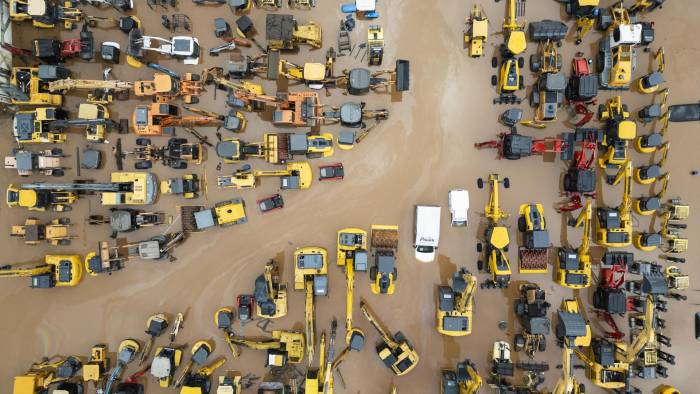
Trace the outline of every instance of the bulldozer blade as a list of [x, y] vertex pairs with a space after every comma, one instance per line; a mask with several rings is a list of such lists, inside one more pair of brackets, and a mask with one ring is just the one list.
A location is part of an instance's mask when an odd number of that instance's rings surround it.
[[396, 70], [395, 68], [396, 76], [396, 91], [401, 92], [409, 90], [410, 81], [409, 70], [409, 61], [400, 59], [396, 61]]

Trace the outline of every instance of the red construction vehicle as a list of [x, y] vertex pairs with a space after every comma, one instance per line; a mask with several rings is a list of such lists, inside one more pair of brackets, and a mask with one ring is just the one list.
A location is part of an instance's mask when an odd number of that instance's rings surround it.
[[594, 115], [593, 111], [589, 109], [589, 105], [596, 105], [597, 101], [595, 98], [598, 92], [598, 76], [594, 73], [592, 73], [589, 60], [580, 56], [576, 56], [572, 62], [573, 73], [569, 80], [565, 93], [571, 107], [578, 116], [576, 122], [574, 123], [575, 127], [582, 127], [592, 119]]
[[502, 133], [498, 135], [498, 139], [477, 143], [473, 146], [478, 149], [483, 149], [485, 148], [498, 150], [498, 159], [518, 160], [518, 159], [534, 155], [543, 155], [549, 153], [557, 154], [565, 152], [567, 148], [567, 142], [562, 139], [549, 137], [541, 139], [535, 139], [532, 137], [519, 134], [514, 130], [509, 133]]
[[596, 185], [597, 179], [595, 171], [592, 167], [596, 160], [598, 149], [598, 142], [600, 138], [600, 132], [596, 129], [583, 129], [577, 129], [572, 133], [565, 133], [563, 137], [567, 142], [567, 146], [568, 150], [566, 154], [562, 154], [562, 160], [565, 157], [571, 160], [567, 172], [564, 176], [563, 183], [563, 193], [568, 199], [557, 207], [557, 212], [564, 212], [573, 211], [579, 209], [583, 206], [582, 201], [583, 197], [595, 198], [596, 194]]

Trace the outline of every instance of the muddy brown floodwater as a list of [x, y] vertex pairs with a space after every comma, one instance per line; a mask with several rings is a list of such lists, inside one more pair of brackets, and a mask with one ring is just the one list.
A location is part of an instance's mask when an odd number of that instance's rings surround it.
[[[267, 260], [274, 257], [282, 263], [284, 280], [291, 284], [294, 276], [290, 258], [296, 246], [322, 246], [334, 256], [336, 230], [346, 227], [368, 228], [372, 224], [398, 224], [401, 230], [397, 290], [393, 296], [371, 295], [367, 273], [357, 273], [356, 294], [366, 299], [391, 331], [402, 330], [422, 356], [417, 369], [399, 379], [382, 366], [371, 346], [379, 338], [355, 306], [355, 323], [367, 333], [368, 346], [362, 353], [353, 353], [341, 368], [345, 387], [336, 379], [337, 393], [388, 393], [393, 382], [401, 393], [439, 393], [439, 370], [470, 357], [485, 378], [489, 351], [495, 340], [510, 340], [519, 327], [511, 310], [519, 281], [539, 282], [555, 307], [572, 292], [555, 285], [550, 275], [513, 275], [513, 285], [507, 290], [478, 290], [475, 299], [473, 335], [454, 339], [438, 335], [435, 326], [436, 285], [443, 283], [459, 265], [477, 273], [475, 245], [479, 220], [488, 194], [476, 188], [476, 179], [494, 172], [510, 177], [512, 187], [502, 192], [502, 208], [512, 215], [508, 222], [514, 240], [518, 204], [525, 202], [543, 202], [554, 246], [569, 241], [576, 247], [580, 241], [580, 229], [566, 231], [565, 219], [554, 211], [564, 164], [535, 157], [514, 162], [496, 160], [494, 151], [476, 151], [472, 145], [504, 131], [496, 116], [507, 107], [492, 105], [490, 57], [502, 39], [498, 34], [506, 3], [483, 0], [491, 31], [484, 59], [470, 59], [461, 45], [464, 23], [473, 2], [455, 1], [384, 0], [379, 3], [380, 20], [360, 20], [352, 35], [353, 43], [364, 42], [369, 23], [380, 23], [384, 29], [386, 42], [385, 67], [398, 58], [411, 60], [411, 89], [399, 98], [383, 94], [349, 97], [334, 89], [330, 97], [321, 94], [322, 103], [339, 104], [348, 100], [364, 100], [370, 108], [388, 108], [392, 115], [351, 152], [337, 150], [332, 158], [313, 161], [314, 170], [321, 163], [343, 162], [347, 177], [342, 182], [315, 182], [310, 190], [284, 192], [285, 209], [262, 215], [255, 206], [256, 199], [277, 192], [277, 181], [269, 178], [254, 190], [237, 191], [217, 189], [213, 181], [218, 174], [231, 173], [235, 167], [226, 165], [217, 173], [217, 157], [211, 148], [206, 163], [194, 171], [209, 178], [208, 197], [189, 202], [172, 196], [161, 196], [154, 208], [176, 215], [176, 205], [194, 203], [208, 206], [237, 195], [246, 199], [249, 224], [195, 234], [175, 252], [177, 262], [131, 261], [125, 269], [110, 276], [88, 277], [77, 288], [30, 290], [27, 279], [5, 279], [0, 286], [0, 335], [3, 355], [0, 359], [0, 392], [10, 392], [14, 375], [24, 372], [34, 360], [53, 355], [87, 354], [93, 345], [106, 342], [113, 352], [124, 337], [143, 339], [146, 317], [157, 312], [174, 313], [188, 311], [185, 326], [177, 341], [190, 344], [207, 337], [216, 341], [216, 355], [230, 355], [212, 320], [216, 309], [233, 303], [237, 294], [250, 293]], [[672, 103], [697, 102], [700, 83], [696, 70], [700, 52], [694, 33], [700, 12], [700, 2], [672, 0], [663, 8], [646, 17], [656, 21], [656, 40], [652, 47], [664, 46], [667, 59], [666, 77]], [[107, 213], [95, 196], [81, 199], [70, 214], [78, 238], [68, 247], [27, 246], [9, 236], [9, 225], [23, 221], [30, 213], [18, 209], [0, 208], [0, 228], [8, 229], [0, 244], [4, 253], [1, 264], [37, 261], [48, 251], [85, 254], [109, 235], [107, 227], [85, 227], [83, 219], [90, 213]], [[671, 383], [685, 393], [692, 393], [698, 347], [693, 331], [693, 319], [700, 297], [690, 286], [687, 302], [670, 301], [665, 334], [672, 337], [677, 364], [669, 369], [669, 379], [634, 382], [648, 394], [663, 383]], [[672, 173], [668, 196], [683, 196], [691, 206], [699, 206], [698, 179], [689, 172], [700, 167], [698, 124], [671, 124], [668, 135], [672, 148], [667, 167]], [[411, 249], [414, 204], [439, 204], [443, 207], [442, 236], [437, 263], [418, 264]], [[320, 0], [313, 11], [292, 11], [300, 22], [319, 21], [324, 28], [324, 48], [284, 56], [295, 62], [324, 61], [325, 49], [335, 45], [340, 14], [338, 0]], [[328, 328], [333, 315], [341, 321], [336, 352], [342, 347], [345, 287], [344, 275], [330, 258], [330, 295], [317, 300], [317, 332]], [[193, 30], [205, 52], [219, 42], [213, 35], [213, 17], [224, 16], [232, 25], [235, 19], [227, 6], [195, 6], [188, 0], [182, 0], [179, 10], [192, 16]], [[471, 225], [466, 229], [450, 228], [446, 194], [452, 187], [471, 190]], [[228, 361], [224, 369], [264, 375], [264, 352], [245, 349], [241, 358]], [[527, 21], [563, 18], [563, 10], [553, 0], [528, 1]], [[290, 314], [274, 323], [276, 329], [303, 327], [303, 293], [290, 290]], [[152, 10], [138, 0], [136, 12], [144, 22], [146, 35], [169, 36], [160, 23], [161, 10]], [[15, 43], [24, 48], [37, 36], [77, 37], [78, 31], [41, 31], [15, 25]], [[558, 378], [561, 353], [550, 335], [547, 351], [536, 358], [551, 363], [545, 386], [551, 389]], [[565, 73], [576, 50], [592, 56], [599, 33], [594, 32], [577, 48], [569, 36], [563, 48]], [[519, 132], [535, 136], [553, 136], [571, 128], [566, 110], [560, 110], [560, 122], [541, 130], [522, 128]], [[249, 126], [241, 138], [253, 142], [275, 127], [248, 112]], [[71, 61], [74, 78], [100, 79], [103, 64]], [[113, 68], [113, 78], [125, 80], [150, 79], [153, 71], [120, 65]], [[169, 59], [161, 63], [181, 72], [223, 65], [229, 54], [213, 58], [205, 54], [199, 67], [190, 68]], [[226, 95], [208, 90], [199, 106], [224, 112]], [[625, 91], [622, 98], [634, 114], [653, 97]], [[96, 42], [115, 40], [126, 46], [127, 36], [116, 30], [94, 29]], [[112, 159], [102, 171], [83, 171], [82, 179], [107, 180], [115, 165]], [[129, 117], [137, 99], [110, 105], [117, 117]], [[605, 187], [599, 202], [617, 206], [621, 189]], [[637, 78], [653, 67], [649, 54], [639, 51]], [[85, 144], [83, 134], [75, 130], [65, 148], [69, 154]], [[0, 140], [5, 154], [13, 145], [7, 117]], [[366, 63], [348, 56], [339, 58], [336, 71]], [[0, 172], [2, 188], [20, 181], [12, 170]], [[140, 240], [165, 230], [161, 227], [129, 234], [129, 240]], [[692, 253], [682, 269], [695, 278], [700, 272]], [[695, 242], [700, 232], [694, 215], [685, 234]], [[251, 14], [259, 30], [264, 30], [265, 11], [255, 9]], [[65, 107], [75, 113], [82, 96], [72, 92]], [[254, 323], [241, 328], [236, 324], [238, 334], [259, 335]], [[649, 187], [633, 184], [633, 196], [650, 193]], [[166, 392], [147, 378], [147, 393]], [[646, 218], [635, 218], [635, 228], [641, 230], [650, 225]], [[635, 164], [649, 163], [650, 157], [633, 153]], [[160, 180], [177, 172], [155, 167]], [[635, 252], [638, 259], [654, 260], [658, 255]], [[122, 136], [126, 147], [134, 146], [134, 135]], [[59, 216], [51, 213], [30, 214], [45, 219]], [[507, 331], [497, 329], [500, 320], [508, 321]], [[530, 87], [536, 78], [527, 71], [526, 82]], [[263, 81], [267, 92], [275, 91], [271, 81]], [[515, 266], [517, 248], [511, 248], [510, 259]], [[323, 129], [337, 134], [341, 128], [331, 125]], [[214, 140], [214, 128], [200, 128]], [[601, 324], [592, 322], [594, 333], [601, 334]], [[529, 43], [526, 56], [535, 52], [536, 44]], [[591, 289], [580, 292], [587, 304]], [[603, 91], [599, 96], [601, 103], [612, 93]], [[72, 168], [63, 180], [77, 178]], [[526, 118], [534, 113], [524, 101]], [[99, 12], [87, 7], [92, 14], [115, 14], [111, 11]], [[523, 353], [513, 354], [514, 360], [524, 360]], [[590, 383], [587, 392], [601, 392]], [[587, 382], [581, 369], [576, 377]], [[642, 134], [653, 126], [639, 126]], [[99, 147], [109, 156], [109, 145]], [[242, 52], [255, 55], [254, 47]]]

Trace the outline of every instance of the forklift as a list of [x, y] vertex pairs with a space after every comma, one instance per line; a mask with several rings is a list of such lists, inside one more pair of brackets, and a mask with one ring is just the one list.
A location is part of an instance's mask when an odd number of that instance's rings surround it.
[[381, 340], [376, 346], [376, 352], [386, 367], [390, 368], [395, 375], [401, 376], [406, 374], [413, 370], [417, 365], [419, 361], [419, 357], [417, 352], [400, 331], [393, 336], [389, 335], [369, 309], [367, 303], [361, 299], [360, 307], [364, 315], [371, 324], [379, 333]]
[[284, 317], [287, 313], [287, 287], [286, 283], [280, 283], [280, 279], [277, 264], [274, 260], [270, 260], [266, 265], [264, 270], [264, 274], [256, 278], [254, 295], [256, 306], [256, 315], [262, 318], [272, 319]]
[[[488, 262], [485, 265], [482, 259], [477, 262], [479, 270], [484, 269], [486, 272], [491, 274], [491, 278], [487, 281], [481, 284], [481, 288], [507, 288], [510, 282], [511, 270], [507, 255], [509, 242], [508, 228], [500, 224], [502, 220], [508, 217], [508, 214], [501, 210], [499, 203], [499, 185], [502, 183], [505, 188], [510, 188], [510, 182], [508, 177], [504, 178], [497, 174], [490, 174], [488, 180], [490, 187], [490, 192], [489, 201], [485, 208], [485, 214], [488, 224], [484, 234], [486, 243], [485, 247], [481, 242], [477, 242], [477, 253], [483, 253]], [[476, 185], [481, 189], [485, 186], [482, 178], [479, 178]]]
[[30, 268], [22, 268], [11, 265], [5, 265], [0, 268], [0, 277], [31, 277], [31, 288], [73, 287], [77, 285], [81, 282], [83, 275], [83, 271], [80, 256], [76, 255], [55, 255], [51, 254], [45, 256], [43, 263]]

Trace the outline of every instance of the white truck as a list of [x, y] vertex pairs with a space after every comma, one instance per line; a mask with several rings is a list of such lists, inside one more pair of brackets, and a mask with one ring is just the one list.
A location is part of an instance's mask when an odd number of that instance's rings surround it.
[[466, 227], [468, 224], [469, 200], [469, 191], [462, 189], [454, 189], [449, 191], [448, 196], [448, 204], [451, 216], [451, 225], [454, 227]]
[[437, 248], [439, 243], [441, 208], [437, 206], [417, 205], [415, 213], [415, 225], [414, 230], [415, 239], [414, 244], [415, 252], [415, 256], [418, 261], [428, 263], [434, 261]]

